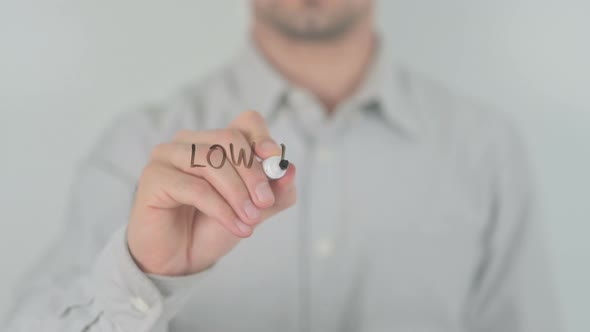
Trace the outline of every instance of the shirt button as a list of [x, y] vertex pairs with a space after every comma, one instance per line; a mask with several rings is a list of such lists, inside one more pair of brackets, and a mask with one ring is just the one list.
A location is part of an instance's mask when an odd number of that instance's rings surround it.
[[318, 150], [318, 159], [321, 163], [325, 163], [329, 162], [333, 159], [333, 155], [332, 151], [325, 147], [319, 147]]
[[135, 309], [136, 309], [141, 313], [146, 314], [150, 309], [149, 305], [141, 298], [139, 297], [134, 297], [130, 299], [130, 300]]
[[335, 244], [333, 240], [329, 238], [323, 238], [319, 240], [318, 240], [315, 246], [315, 252], [318, 258], [326, 258], [333, 255], [335, 250]]

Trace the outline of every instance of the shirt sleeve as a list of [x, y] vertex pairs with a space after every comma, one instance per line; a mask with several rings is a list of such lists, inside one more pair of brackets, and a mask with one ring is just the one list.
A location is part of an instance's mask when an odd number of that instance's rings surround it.
[[560, 331], [558, 314], [547, 254], [544, 249], [541, 227], [536, 213], [533, 183], [526, 151], [521, 137], [511, 125], [504, 123], [494, 128], [494, 139], [486, 159], [491, 173], [492, 199], [487, 230], [482, 245], [483, 257], [475, 279], [467, 306], [468, 330], [480, 332], [546, 332]]
[[104, 318], [122, 331], [152, 331], [155, 326], [159, 330], [166, 330], [164, 324], [174, 317], [178, 310], [183, 307], [189, 295], [191, 287], [202, 274], [178, 277], [169, 277], [144, 274], [133, 261], [127, 246], [125, 228], [121, 228], [114, 235], [112, 240], [101, 254], [93, 271], [96, 307], [101, 311]]
[[63, 230], [57, 240], [23, 277], [15, 289], [12, 306], [4, 326], [6, 331], [88, 332], [103, 331], [167, 331], [167, 323], [185, 303], [192, 285], [201, 274], [184, 277], [166, 278], [142, 273], [136, 265], [129, 252], [126, 241], [125, 230], [134, 194], [137, 176], [145, 164], [150, 149], [146, 138], [151, 130], [137, 125], [145, 119], [136, 117], [129, 121], [118, 121], [114, 129], [107, 130], [98, 146], [80, 166], [71, 192], [70, 207]]

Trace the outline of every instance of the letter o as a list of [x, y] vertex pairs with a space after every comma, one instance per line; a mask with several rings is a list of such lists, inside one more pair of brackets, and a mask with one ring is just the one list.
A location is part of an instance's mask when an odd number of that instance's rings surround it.
[[[222, 145], [217, 144], [210, 146], [210, 150], [207, 155], [207, 161], [210, 166], [216, 169], [219, 169], [223, 167], [227, 158], [227, 155], [225, 150]], [[214, 150], [219, 149], [217, 148], [221, 148], [222, 153], [223, 153], [221, 162], [218, 166], [214, 166], [211, 161], [211, 154], [212, 154]]]

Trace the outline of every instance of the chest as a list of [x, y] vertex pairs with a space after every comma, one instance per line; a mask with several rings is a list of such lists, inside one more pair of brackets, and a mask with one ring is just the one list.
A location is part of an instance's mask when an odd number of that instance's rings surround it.
[[252, 237], [243, 242], [214, 268], [197, 288], [192, 307], [207, 312], [231, 311], [233, 319], [207, 323], [233, 330], [240, 330], [240, 325], [229, 325], [247, 320], [249, 328], [263, 329], [293, 327], [293, 331], [305, 328], [324, 331], [348, 329], [352, 330], [378, 326], [429, 324], [453, 328], [460, 316], [464, 299], [469, 289], [480, 258], [479, 243], [486, 221], [486, 197], [482, 181], [473, 181], [480, 174], [461, 163], [460, 158], [442, 145], [410, 140], [391, 133], [391, 129], [376, 122], [369, 121], [351, 130], [316, 136], [312, 139], [286, 125], [273, 128], [278, 141], [287, 144], [287, 158], [297, 166], [298, 201], [295, 206], [261, 225]]

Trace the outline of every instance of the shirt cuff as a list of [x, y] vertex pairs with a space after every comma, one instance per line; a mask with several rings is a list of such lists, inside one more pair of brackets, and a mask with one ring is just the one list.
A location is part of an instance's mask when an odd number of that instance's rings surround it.
[[113, 323], [120, 331], [149, 331], [158, 324], [163, 324], [172, 318], [185, 304], [190, 294], [190, 290], [197, 279], [201, 277], [202, 273], [178, 277], [168, 277], [145, 274], [138, 268], [129, 251], [127, 243], [126, 227], [122, 227], [113, 236], [100, 255], [94, 267], [93, 275], [95, 284], [95, 297], [96, 303], [103, 312], [104, 318]]

